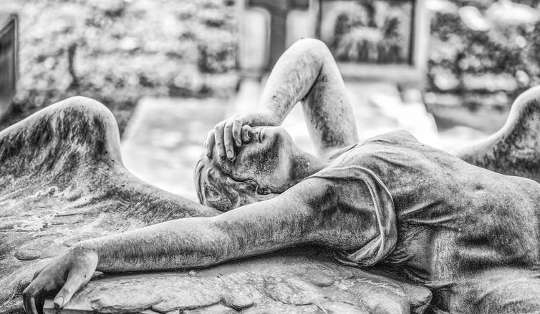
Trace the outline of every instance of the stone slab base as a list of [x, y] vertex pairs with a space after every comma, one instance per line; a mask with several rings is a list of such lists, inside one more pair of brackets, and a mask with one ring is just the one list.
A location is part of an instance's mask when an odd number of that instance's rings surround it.
[[[356, 268], [337, 264], [325, 251], [307, 248], [297, 248], [275, 254], [229, 263], [215, 267], [187, 272], [176, 272], [106, 276], [94, 279], [71, 300], [60, 313], [144, 313], [304, 313], [422, 313], [431, 300], [431, 294], [428, 289], [369, 273]], [[50, 299], [45, 306], [46, 313], [56, 313]]]

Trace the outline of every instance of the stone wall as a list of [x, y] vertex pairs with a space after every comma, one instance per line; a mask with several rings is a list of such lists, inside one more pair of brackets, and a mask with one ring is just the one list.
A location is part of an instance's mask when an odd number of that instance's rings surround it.
[[[91, 0], [87, 1], [39, 0], [0, 0], [0, 11], [18, 11], [21, 17], [21, 62], [18, 94], [8, 115], [0, 121], [0, 129], [55, 101], [77, 94], [98, 99], [111, 108], [122, 130], [141, 96], [229, 96], [233, 94], [238, 81], [236, 70], [237, 40], [235, 22], [234, 0]], [[482, 0], [426, 0], [432, 14], [429, 64], [425, 100], [430, 110], [436, 113], [461, 110], [462, 114], [453, 118], [459, 122], [469, 120], [474, 127], [497, 128], [515, 96], [523, 90], [540, 82], [540, 22], [525, 22], [532, 14], [540, 15], [537, 0], [515, 0], [520, 5], [502, 6], [506, 1]], [[502, 11], [507, 16], [519, 16], [518, 20], [498, 18]], [[486, 116], [494, 112], [501, 117], [493, 120]], [[479, 117], [473, 115], [478, 111], [482, 113]]]

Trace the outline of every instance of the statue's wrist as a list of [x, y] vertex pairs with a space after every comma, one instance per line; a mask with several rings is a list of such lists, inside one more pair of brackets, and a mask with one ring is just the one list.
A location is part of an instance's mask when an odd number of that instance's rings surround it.
[[85, 240], [87, 241], [83, 241], [79, 242], [72, 247], [70, 249], [68, 254], [72, 255], [73, 256], [82, 256], [91, 254], [95, 254], [97, 255], [98, 250], [96, 244], [91, 240]]
[[264, 126], [279, 126], [283, 120], [280, 116], [280, 115], [272, 111], [268, 110], [263, 110], [265, 111], [260, 112], [257, 121], [259, 125]]

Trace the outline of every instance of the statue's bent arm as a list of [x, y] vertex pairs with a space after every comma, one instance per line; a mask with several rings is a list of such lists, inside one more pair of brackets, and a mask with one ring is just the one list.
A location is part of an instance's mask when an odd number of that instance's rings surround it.
[[206, 145], [209, 158], [212, 154], [210, 148], [217, 144], [220, 158], [234, 159], [234, 144], [238, 147], [242, 145], [241, 141], [241, 129], [243, 125], [258, 126], [276, 126], [281, 124], [288, 114], [298, 102], [302, 103], [307, 126], [312, 140], [319, 154], [325, 157], [331, 155], [335, 150], [358, 143], [358, 136], [353, 111], [344, 82], [337, 65], [329, 49], [322, 41], [315, 39], [303, 39], [296, 42], [288, 48], [278, 60], [268, 78], [260, 99], [260, 111], [236, 115], [217, 124], [214, 130], [210, 131]]
[[345, 85], [337, 65], [327, 46], [319, 40], [313, 39], [304, 39], [296, 42], [284, 52], [275, 65], [267, 81], [261, 97], [261, 104], [271, 112], [276, 115], [281, 123], [297, 102], [302, 101], [304, 113], [310, 134], [320, 154], [326, 155], [332, 150], [359, 142], [352, 108]]

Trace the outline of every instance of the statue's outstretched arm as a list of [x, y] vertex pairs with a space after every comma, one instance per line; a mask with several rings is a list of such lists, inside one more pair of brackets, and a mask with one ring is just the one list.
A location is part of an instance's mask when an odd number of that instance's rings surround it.
[[321, 41], [314, 39], [303, 39], [296, 42], [284, 52], [275, 65], [267, 81], [261, 96], [259, 112], [239, 114], [217, 124], [208, 136], [209, 140], [206, 146], [208, 155], [212, 155], [211, 148], [215, 144], [218, 148], [218, 154], [222, 159], [226, 156], [230, 159], [234, 158], [234, 145], [241, 146], [241, 129], [243, 125], [258, 126], [276, 126], [281, 124], [287, 115], [298, 102], [302, 102], [307, 125], [312, 139], [320, 155], [327, 156], [334, 150], [357, 143], [358, 139], [356, 125], [352, 110], [344, 83], [334, 58], [326, 45]]
[[34, 280], [23, 293], [27, 312], [36, 311], [36, 303], [45, 293], [59, 291], [55, 299], [56, 304], [63, 307], [77, 290], [88, 282], [94, 270], [114, 272], [171, 269], [179, 269], [208, 266], [229, 260], [268, 252], [290, 246], [309, 243], [326, 245], [341, 249], [351, 249], [360, 246], [362, 242], [370, 239], [372, 235], [360, 229], [366, 226], [365, 216], [350, 211], [344, 212], [337, 210], [335, 192], [329, 180], [315, 179], [306, 180], [273, 199], [244, 206], [215, 217], [201, 217], [180, 219], [150, 226], [129, 232], [94, 239], [81, 242], [66, 254], [52, 261]]

